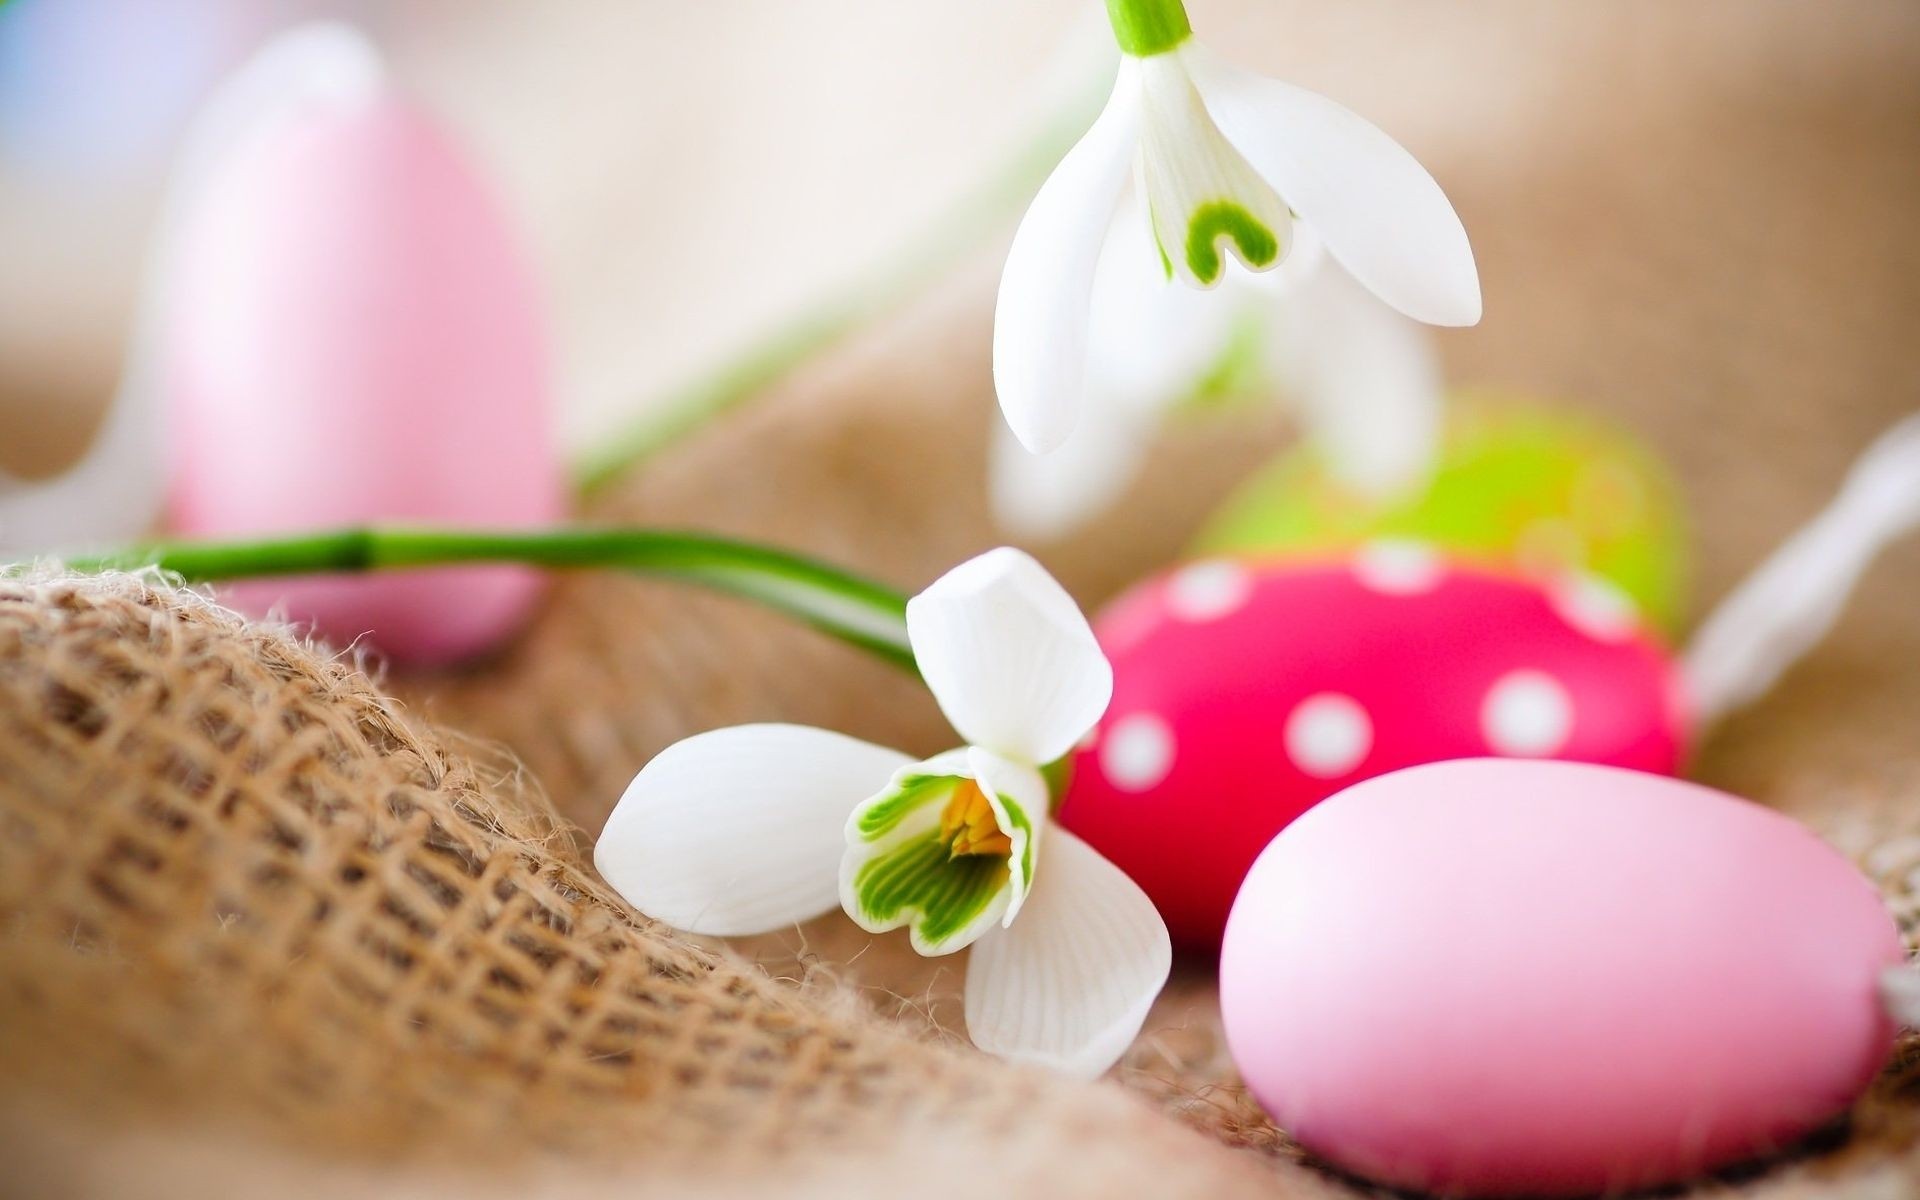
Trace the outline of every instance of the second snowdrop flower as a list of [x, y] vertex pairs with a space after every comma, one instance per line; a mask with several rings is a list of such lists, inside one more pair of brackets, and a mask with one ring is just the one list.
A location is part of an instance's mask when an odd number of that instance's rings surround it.
[[670, 747], [640, 772], [612, 814], [594, 852], [605, 879], [641, 912], [690, 932], [726, 936], [777, 930], [840, 906], [862, 927], [876, 933], [905, 927], [917, 952], [937, 956], [973, 946], [964, 1003], [970, 1036], [982, 1050], [1080, 1075], [1098, 1075], [1129, 1046], [1171, 969], [1166, 926], [1140, 888], [1073, 834], [1050, 822], [1051, 792], [1041, 768], [1062, 758], [1096, 724], [1111, 698], [1112, 671], [1074, 601], [1031, 557], [1001, 548], [960, 565], [908, 603], [907, 626], [917, 666], [965, 746], [924, 761], [823, 730], [787, 725], [742, 726], [699, 735]]
[[[1384, 498], [1421, 484], [1432, 467], [1444, 408], [1441, 371], [1426, 328], [1384, 305], [1306, 238], [1279, 272], [1231, 275], [1216, 292], [1199, 292], [1166, 280], [1146, 239], [1110, 236], [1093, 286], [1083, 418], [1058, 450], [1030, 454], [997, 419], [989, 459], [989, 496], [999, 526], [1023, 538], [1058, 538], [1116, 502], [1151, 460], [1159, 427], [1179, 416], [1194, 417], [1221, 379], [1235, 398], [1273, 393], [1285, 398], [1297, 423], [1339, 481], [1361, 496]], [[1143, 216], [1130, 199], [1115, 220], [1121, 224]]]
[[1002, 278], [995, 319], [994, 368], [999, 399], [1012, 431], [1027, 450], [1042, 454], [1063, 444], [1079, 419], [1087, 365], [1089, 309], [1094, 277], [1117, 208], [1130, 183], [1144, 200], [1148, 220], [1111, 236], [1150, 238], [1167, 276], [1196, 288], [1220, 283], [1231, 257], [1251, 271], [1270, 270], [1284, 261], [1295, 240], [1295, 222], [1305, 224], [1354, 278], [1393, 308], [1425, 323], [1454, 326], [1475, 324], [1482, 312], [1478, 278], [1467, 236], [1445, 194], [1413, 157], [1378, 128], [1322, 96], [1221, 63], [1195, 44], [1181, 0], [1106, 0], [1123, 58], [1112, 97], [1099, 119], [1042, 188], [1017, 231]]

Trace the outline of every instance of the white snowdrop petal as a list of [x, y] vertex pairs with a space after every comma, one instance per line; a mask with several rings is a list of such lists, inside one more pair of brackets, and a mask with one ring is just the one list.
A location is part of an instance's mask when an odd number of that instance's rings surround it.
[[734, 727], [698, 735], [669, 747], [641, 769], [612, 813], [594, 849], [594, 863], [604, 879], [640, 912], [685, 931], [722, 936], [756, 933], [781, 928], [832, 909], [839, 901], [839, 866], [846, 848], [844, 830], [850, 811], [912, 761], [908, 756], [825, 730], [778, 724]]
[[1179, 54], [1162, 54], [1139, 60], [1137, 72], [1141, 88], [1140, 177], [1164, 270], [1196, 289], [1214, 288], [1224, 277], [1229, 256], [1252, 271], [1264, 271], [1279, 265], [1291, 248], [1293, 217], [1283, 199], [1215, 125]]
[[973, 948], [966, 986], [966, 1020], [973, 1043], [989, 1053], [1084, 1078], [1096, 1077], [1118, 1061], [1138, 1033], [1171, 968], [1171, 944], [1165, 924], [1145, 894], [1117, 868], [1067, 830], [1053, 828], [1024, 912], [1010, 927], [981, 938]]
[[1444, 383], [1431, 333], [1360, 286], [1345, 269], [1326, 262], [1283, 299], [1284, 317], [1277, 333], [1303, 423], [1337, 480], [1369, 496], [1389, 497], [1426, 484], [1443, 439]]
[[1030, 555], [1001, 547], [959, 565], [909, 602], [906, 615], [909, 637], [921, 673], [951, 724], [969, 742], [1018, 761], [1040, 766], [1062, 757], [1097, 722], [1112, 696], [1112, 670], [1083, 614], [1067, 592]]
[[1880, 436], [1856, 462], [1834, 501], [1795, 533], [1735, 589], [1701, 625], [1685, 655], [1683, 667], [1695, 719], [1706, 725], [1763, 695], [1787, 669], [1827, 635], [1844, 610], [1849, 595], [1882, 549], [1920, 526], [1920, 413], [1905, 417]]
[[969, 769], [990, 804], [999, 827], [1010, 836], [1013, 845], [1009, 860], [1011, 883], [1009, 901], [1001, 923], [1010, 924], [1023, 908], [1031, 887], [1047, 831], [1051, 798], [1049, 786], [1038, 768], [1015, 762], [978, 747], [968, 748]]
[[1482, 304], [1477, 270], [1466, 233], [1445, 193], [1413, 156], [1373, 124], [1321, 95], [1227, 65], [1191, 42], [1179, 50], [1221, 132], [1323, 240], [1331, 254], [1368, 289], [1411, 318], [1441, 326], [1473, 325], [1480, 319]]
[[[1219, 290], [1202, 291], [1167, 276], [1139, 187], [1126, 189], [1096, 271], [1090, 314], [1086, 422], [1108, 411], [1101, 402], [1141, 417], [1157, 418], [1187, 402], [1205, 375], [1217, 365], [1232, 342], [1237, 328], [1271, 298], [1269, 284], [1286, 272], [1230, 272]], [[1299, 255], [1288, 260], [1289, 272]]]
[[989, 449], [989, 494], [995, 518], [1001, 528], [1022, 538], [1051, 539], [1062, 536], [1114, 504], [1137, 475], [1148, 454], [1154, 424], [1131, 411], [1106, 402], [1096, 391], [1089, 391], [1089, 412], [1057, 449], [1043, 454], [1029, 453], [999, 421]]
[[1564, 685], [1545, 671], [1522, 669], [1505, 674], [1489, 690], [1481, 708], [1481, 730], [1491, 750], [1501, 756], [1525, 758], [1550, 757], [1562, 750], [1571, 736], [1575, 717], [1572, 699]]
[[1017, 230], [1003, 270], [995, 311], [993, 366], [997, 394], [1008, 425], [1022, 445], [1036, 454], [1057, 448], [1072, 431], [1080, 415], [1087, 360], [1089, 312], [1095, 272], [1115, 209], [1129, 177], [1137, 141], [1138, 93], [1131, 60], [1125, 60], [1108, 107], [1040, 189]]
[[1268, 297], [1249, 294], [1245, 281], [1272, 279], [1278, 272], [1257, 276], [1234, 273], [1218, 292], [1203, 292], [1166, 277], [1137, 188], [1128, 188], [1115, 215], [1099, 259], [1090, 302], [1082, 411], [1070, 434], [1056, 449], [1036, 456], [998, 419], [989, 457], [989, 495], [999, 527], [1025, 539], [1054, 539], [1073, 530], [1118, 502], [1145, 462], [1162, 419], [1192, 396], [1232, 343], [1235, 332]]

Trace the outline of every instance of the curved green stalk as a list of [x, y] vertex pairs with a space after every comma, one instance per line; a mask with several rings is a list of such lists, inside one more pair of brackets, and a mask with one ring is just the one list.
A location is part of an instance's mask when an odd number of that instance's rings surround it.
[[1176, 49], [1191, 36], [1192, 29], [1182, 0], [1107, 0], [1108, 13], [1116, 40], [1123, 52], [1136, 57], [1149, 57]]
[[906, 598], [888, 587], [809, 558], [742, 541], [683, 532], [589, 527], [526, 531], [484, 531], [372, 526], [275, 539], [226, 542], [160, 542], [106, 555], [71, 560], [69, 566], [84, 571], [156, 567], [194, 582], [299, 574], [353, 572], [478, 563], [510, 563], [553, 569], [610, 568], [689, 582], [759, 602], [909, 670], [916, 669], [904, 626]]
[[1103, 71], [1098, 86], [1085, 89], [981, 186], [956, 202], [903, 247], [888, 255], [878, 268], [838, 293], [810, 305], [806, 314], [736, 356], [717, 371], [657, 400], [626, 428], [598, 440], [577, 457], [573, 470], [575, 486], [585, 495], [600, 490], [673, 441], [754, 397], [802, 364], [905, 301], [1017, 214], [1093, 120], [1111, 87], [1111, 74]]

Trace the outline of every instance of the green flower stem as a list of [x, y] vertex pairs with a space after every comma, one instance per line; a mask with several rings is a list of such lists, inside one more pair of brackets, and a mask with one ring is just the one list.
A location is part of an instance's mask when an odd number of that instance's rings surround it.
[[[907, 597], [884, 585], [807, 557], [748, 542], [693, 533], [629, 528], [570, 527], [521, 532], [366, 526], [273, 539], [154, 542], [102, 555], [71, 558], [65, 565], [81, 573], [154, 568], [199, 583], [309, 574], [354, 573], [454, 565], [510, 564], [549, 569], [613, 569], [690, 583], [761, 603], [917, 675], [918, 670], [904, 624]], [[1070, 755], [1042, 768], [1056, 809], [1071, 777]]]
[[572, 471], [577, 488], [586, 495], [598, 491], [674, 441], [753, 398], [810, 359], [913, 297], [933, 278], [945, 272], [1018, 213], [1092, 121], [1111, 86], [1111, 73], [1103, 71], [1097, 85], [1076, 93], [1071, 102], [983, 184], [951, 206], [907, 244], [885, 257], [881, 266], [839, 293], [809, 305], [807, 314], [734, 357], [725, 367], [645, 406], [645, 412], [629, 426], [599, 440], [579, 456]]
[[372, 526], [268, 540], [155, 543], [112, 554], [70, 561], [71, 568], [86, 571], [156, 567], [195, 582], [316, 573], [354, 572], [462, 564], [507, 563], [558, 569], [611, 568], [688, 582], [759, 602], [911, 671], [916, 668], [905, 628], [905, 597], [885, 586], [805, 557], [750, 543], [690, 533], [623, 528], [564, 528], [535, 531], [481, 531]]
[[1149, 57], [1174, 50], [1191, 36], [1192, 28], [1182, 0], [1107, 0], [1107, 9], [1116, 40], [1123, 52], [1136, 57]]

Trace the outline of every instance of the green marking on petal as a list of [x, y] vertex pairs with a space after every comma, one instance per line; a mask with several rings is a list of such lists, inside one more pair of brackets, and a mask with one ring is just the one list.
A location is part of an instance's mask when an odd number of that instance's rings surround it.
[[1024, 834], [1024, 839], [1021, 843], [1018, 878], [1022, 892], [1032, 885], [1036, 841], [1032, 821], [1021, 805], [1009, 795], [995, 792], [996, 796], [1012, 828], [1007, 832]]
[[860, 839], [869, 842], [878, 841], [893, 831], [910, 816], [928, 804], [944, 803], [962, 781], [955, 775], [907, 774], [897, 779], [888, 791], [863, 804], [854, 815], [853, 830]]
[[1168, 281], [1172, 281], [1175, 273], [1174, 263], [1161, 236], [1161, 228], [1157, 213], [1150, 199], [1147, 203], [1147, 224], [1157, 256]]
[[1043, 779], [1047, 785], [1049, 797], [1049, 813], [1056, 813], [1072, 781], [1074, 772], [1074, 756], [1070, 753], [1040, 768]]
[[1011, 875], [1004, 859], [986, 856], [952, 857], [947, 840], [935, 829], [885, 850], [857, 870], [851, 887], [863, 926], [890, 928], [911, 923], [916, 947], [923, 953], [940, 953], [961, 946], [948, 944], [969, 930], [984, 926], [997, 899], [1004, 894]]
[[1200, 289], [1215, 286], [1224, 274], [1224, 255], [1230, 251], [1253, 272], [1276, 267], [1284, 256], [1293, 224], [1285, 200], [1220, 131], [1180, 54], [1142, 59], [1134, 70], [1141, 87], [1140, 151], [1138, 177], [1160, 245], [1172, 258], [1177, 276]]
[[848, 850], [841, 867], [841, 905], [858, 924], [875, 934], [908, 925], [915, 950], [929, 956], [963, 949], [999, 919], [1012, 919], [1030, 888], [1037, 857], [1036, 815], [1029, 811], [1035, 797], [1019, 800], [987, 785], [969, 771], [967, 750], [942, 755], [900, 773], [889, 788], [856, 808], [847, 825]]
[[1210, 285], [1219, 279], [1223, 265], [1217, 242], [1223, 237], [1230, 238], [1236, 246], [1240, 258], [1254, 269], [1263, 269], [1274, 264], [1279, 256], [1279, 240], [1276, 234], [1237, 202], [1221, 200], [1204, 203], [1194, 210], [1189, 220], [1186, 244], [1186, 261], [1196, 278]]

